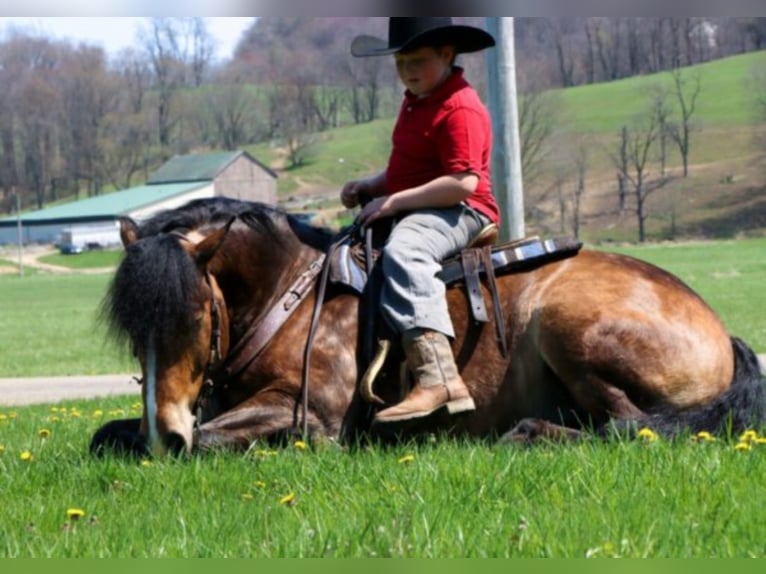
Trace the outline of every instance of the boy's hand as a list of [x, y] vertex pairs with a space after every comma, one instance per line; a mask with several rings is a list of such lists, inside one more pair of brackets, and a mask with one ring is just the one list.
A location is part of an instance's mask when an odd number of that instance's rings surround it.
[[360, 195], [367, 193], [367, 186], [365, 180], [354, 180], [345, 184], [340, 195], [340, 199], [344, 207], [349, 208], [349, 209], [357, 206], [360, 202]]

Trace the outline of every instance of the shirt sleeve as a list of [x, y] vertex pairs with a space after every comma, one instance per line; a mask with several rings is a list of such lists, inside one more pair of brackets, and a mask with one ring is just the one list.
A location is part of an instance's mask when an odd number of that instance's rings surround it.
[[437, 138], [440, 160], [445, 173], [449, 174], [466, 173], [471, 173], [481, 176], [488, 134], [482, 116], [478, 110], [461, 106], [448, 113], [440, 125], [437, 134]]

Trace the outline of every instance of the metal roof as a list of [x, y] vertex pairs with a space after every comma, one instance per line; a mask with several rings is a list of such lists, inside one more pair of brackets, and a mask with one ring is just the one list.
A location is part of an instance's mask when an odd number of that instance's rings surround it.
[[[128, 213], [136, 209], [166, 200], [177, 195], [181, 194], [210, 185], [209, 180], [192, 182], [157, 185], [147, 185], [135, 187], [124, 190], [67, 203], [24, 214], [21, 217], [22, 222], [37, 223], [54, 220], [63, 222], [67, 220], [93, 220], [114, 217]], [[0, 223], [17, 222], [17, 216], [0, 219]]]
[[153, 173], [148, 180], [147, 184], [159, 184], [200, 181], [212, 181], [227, 167], [240, 156], [244, 156], [270, 174], [276, 177], [274, 172], [259, 162], [248, 153], [243, 151], [233, 152], [216, 152], [200, 154], [193, 154], [174, 156]]

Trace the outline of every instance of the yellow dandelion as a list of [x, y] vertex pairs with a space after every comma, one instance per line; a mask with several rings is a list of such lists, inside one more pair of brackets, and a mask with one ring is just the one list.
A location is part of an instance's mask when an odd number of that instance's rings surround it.
[[242, 499], [245, 500], [251, 500], [254, 498], [252, 494], [248, 493], [243, 493], [242, 495]]
[[135, 402], [131, 404], [131, 410], [136, 411], [142, 410], [143, 406], [141, 402]]
[[56, 423], [60, 422], [60, 417], [56, 416], [49, 416], [48, 419], [49, 422]]
[[98, 410], [93, 411], [92, 416], [94, 418], [99, 418], [103, 417], [103, 411], [100, 409], [96, 409]]
[[4, 421], [7, 420], [8, 417], [4, 413], [0, 413], [0, 421]]
[[152, 465], [152, 463], [151, 461], [147, 459], [143, 459], [140, 464], [142, 465], [140, 466], [148, 467]]
[[79, 418], [82, 416], [80, 412], [78, 411], [71, 411], [69, 415], [70, 417], [75, 418]]
[[33, 456], [31, 452], [27, 451], [23, 451], [20, 455], [20, 458], [22, 461], [29, 462], [33, 460]]
[[72, 521], [80, 520], [85, 514], [84, 510], [77, 508], [69, 508], [66, 512], [68, 518]]
[[408, 454], [398, 459], [398, 463], [401, 464], [405, 464], [413, 462], [415, 460], [415, 456], [411, 454]]
[[38, 431], [38, 436], [43, 439], [46, 439], [50, 437], [51, 433], [50, 429], [43, 428]]
[[300, 440], [299, 440], [294, 443], [294, 447], [298, 450], [305, 450], [309, 447], [308, 446], [304, 441]]
[[266, 457], [275, 456], [278, 454], [277, 451], [271, 450], [266, 450], [261, 449], [254, 451], [254, 455], [260, 457]]
[[701, 431], [696, 434], [692, 439], [705, 442], [712, 442], [717, 440], [710, 432], [706, 431]]
[[49, 410], [53, 413], [57, 413], [59, 412], [59, 408], [55, 406], [51, 406]]
[[752, 447], [750, 443], [744, 442], [740, 442], [735, 446], [735, 450], [740, 451], [748, 451], [752, 450]]
[[754, 442], [757, 444], [766, 444], [766, 437], [759, 437], [754, 440]]
[[266, 482], [265, 482], [261, 480], [258, 480], [254, 482], [254, 486], [260, 489], [262, 489], [266, 487]]
[[644, 427], [638, 431], [638, 438], [642, 439], [648, 442], [652, 442], [657, 440], [658, 436], [655, 432], [648, 428]]
[[295, 494], [293, 493], [289, 493], [281, 498], [278, 502], [282, 505], [292, 506], [297, 503], [297, 498]]
[[755, 441], [758, 437], [757, 432], [753, 430], [748, 430], [743, 433], [739, 436], [739, 441], [743, 443], [749, 443]]
[[3, 454], [5, 450], [5, 446], [1, 444], [0, 445], [0, 454]]
[[12, 412], [8, 414], [8, 418], [13, 419], [17, 418], [17, 416], [18, 416], [16, 412]]

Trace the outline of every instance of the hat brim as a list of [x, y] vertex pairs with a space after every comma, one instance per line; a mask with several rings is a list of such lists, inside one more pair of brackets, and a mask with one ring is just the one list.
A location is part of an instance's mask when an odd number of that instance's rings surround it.
[[361, 35], [354, 38], [351, 44], [351, 54], [356, 57], [382, 56], [415, 49], [429, 45], [454, 45], [457, 53], [467, 53], [479, 51], [495, 45], [495, 40], [490, 34], [483, 30], [472, 26], [458, 25], [453, 25], [433, 29], [412, 37], [406, 42], [400, 45], [391, 46], [386, 40], [368, 35]]

